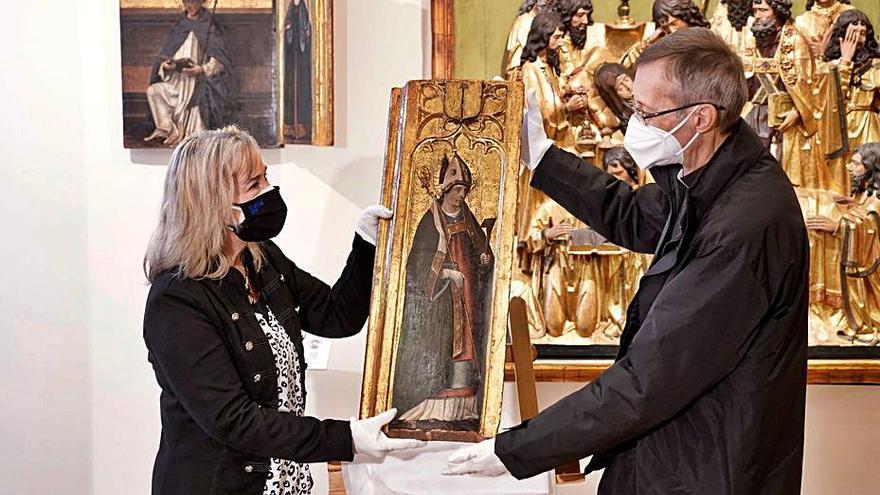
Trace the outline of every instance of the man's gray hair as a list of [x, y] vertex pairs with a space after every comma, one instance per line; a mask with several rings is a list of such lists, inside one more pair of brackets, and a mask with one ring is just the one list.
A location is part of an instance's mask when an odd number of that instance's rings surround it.
[[636, 69], [649, 63], [662, 60], [666, 63], [667, 78], [678, 83], [680, 87], [678, 92], [670, 95], [682, 105], [704, 102], [712, 103], [725, 109], [719, 109], [719, 128], [724, 132], [730, 132], [738, 121], [748, 96], [748, 88], [741, 59], [724, 41], [707, 28], [691, 27], [679, 30], [665, 37], [645, 50], [636, 62]]

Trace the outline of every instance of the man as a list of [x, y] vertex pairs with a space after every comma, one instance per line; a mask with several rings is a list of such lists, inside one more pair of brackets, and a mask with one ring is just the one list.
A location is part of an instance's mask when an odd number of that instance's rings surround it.
[[564, 25], [557, 13], [551, 10], [546, 10], [537, 16], [531, 26], [527, 43], [522, 54], [521, 78], [527, 91], [535, 91], [539, 102], [545, 128], [549, 138], [561, 147], [574, 150], [574, 138], [569, 119], [571, 112], [583, 109], [586, 105], [583, 97], [574, 98], [564, 101], [560, 78], [560, 62], [558, 50], [564, 36]]
[[814, 135], [817, 131], [816, 106], [812, 86], [814, 67], [807, 42], [794, 25], [791, 16], [792, 0], [753, 0], [754, 21], [746, 40], [746, 48], [743, 57], [749, 79], [750, 99], [743, 113], [745, 119], [756, 131], [764, 143], [779, 160], [793, 184], [803, 187], [826, 189], [843, 193], [843, 172], [823, 168], [813, 157]]
[[195, 131], [219, 127], [229, 122], [233, 102], [232, 67], [223, 39], [223, 35], [212, 14], [203, 8], [204, 0], [184, 0], [185, 10], [172, 28], [151, 70], [150, 84], [147, 90], [147, 98], [155, 128], [144, 140], [148, 142], [159, 139], [166, 145], [174, 145]]
[[846, 338], [848, 342], [876, 346], [880, 337], [877, 330], [880, 325], [880, 278], [876, 265], [880, 259], [880, 248], [876, 242], [877, 230], [880, 223], [880, 143], [874, 142], [858, 145], [847, 166], [851, 179], [853, 197], [848, 212], [844, 217], [842, 226], [843, 238], [841, 251], [846, 258], [840, 261], [847, 266], [844, 279], [841, 283], [848, 326], [839, 336]]
[[[830, 63], [823, 65], [822, 77], [831, 77], [834, 84], [828, 84], [824, 86], [839, 86], [845, 119], [850, 150], [862, 144], [880, 141], [880, 46], [869, 18], [860, 10], [850, 9], [839, 16], [832, 30], [833, 34], [823, 55]], [[825, 96], [826, 118], [823, 124], [839, 128], [839, 108], [833, 108], [837, 102], [833, 92]], [[829, 66], [837, 70], [830, 71]], [[843, 141], [840, 137], [834, 141]]]
[[841, 13], [854, 8], [850, 4], [850, 0], [808, 0], [806, 4], [806, 11], [797, 17], [795, 22], [796, 26], [806, 39], [809, 45], [813, 58], [819, 60], [822, 56], [829, 41], [832, 27]]
[[592, 17], [593, 13], [592, 0], [558, 0], [554, 7], [559, 14], [565, 27], [565, 36], [559, 46], [560, 68], [563, 77], [568, 78], [575, 70], [585, 67], [591, 74], [602, 61], [612, 61], [607, 58], [607, 52], [604, 48], [605, 36], [605, 25], [594, 21]]
[[639, 43], [633, 45], [624, 55], [620, 62], [624, 67], [629, 68], [633, 66], [641, 53], [649, 46], [655, 43], [663, 37], [685, 27], [710, 27], [701, 10], [692, 0], [655, 0], [652, 7], [652, 17], [656, 30], [646, 39]]
[[801, 489], [807, 359], [808, 257], [807, 235], [795, 193], [775, 159], [764, 149], [754, 131], [738, 117], [748, 95], [741, 60], [709, 29], [692, 28], [677, 31], [646, 50], [639, 60], [633, 90], [637, 116], [627, 129], [626, 145], [639, 167], [648, 168], [656, 181], [634, 191], [610, 175], [557, 148], [544, 138], [532, 107], [527, 110], [523, 162], [535, 168], [533, 184], [614, 243], [634, 251], [657, 253], [630, 305], [616, 363], [594, 381], [516, 428], [451, 455], [447, 473], [511, 474], [522, 479], [593, 454], [589, 471], [605, 467], [599, 494], [793, 494]]
[[721, 0], [717, 6], [710, 22], [713, 31], [720, 37], [738, 54], [742, 54], [744, 50], [745, 34], [744, 28], [748, 27], [752, 12], [752, 0]]
[[617, 118], [604, 102], [598, 93], [593, 82], [593, 73], [602, 62], [612, 61], [613, 57], [605, 47], [605, 25], [592, 20], [593, 7], [591, 0], [558, 0], [554, 7], [562, 19], [566, 34], [559, 45], [560, 79], [562, 92], [572, 112], [570, 120], [576, 143], [576, 151], [582, 156], [596, 157], [597, 135], [609, 136], [620, 124]]
[[533, 21], [541, 7], [541, 2], [537, 0], [524, 0], [517, 13], [517, 16], [510, 30], [501, 67], [503, 76], [508, 77], [510, 73], [521, 65], [521, 54], [527, 42], [530, 28]]
[[490, 283], [493, 260], [486, 235], [465, 200], [474, 183], [471, 168], [455, 153], [451, 158], [444, 157], [441, 163], [438, 186], [440, 197], [429, 206], [416, 229], [406, 267], [406, 296], [394, 387], [394, 405], [402, 414], [391, 426], [397, 428], [424, 429], [439, 428], [472, 431], [479, 429], [480, 408], [477, 399], [482, 387], [482, 369], [489, 306], [487, 296], [491, 291]]

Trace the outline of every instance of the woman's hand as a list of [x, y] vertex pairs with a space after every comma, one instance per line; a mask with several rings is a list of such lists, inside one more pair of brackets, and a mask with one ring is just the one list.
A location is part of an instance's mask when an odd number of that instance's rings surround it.
[[379, 223], [379, 219], [389, 219], [393, 216], [393, 212], [389, 209], [381, 205], [374, 205], [365, 209], [362, 213], [356, 225], [356, 233], [366, 241], [375, 246], [377, 241]]
[[350, 419], [351, 436], [355, 454], [376, 458], [382, 458], [391, 451], [411, 449], [424, 446], [427, 442], [409, 439], [390, 439], [380, 429], [392, 421], [396, 415], [397, 410], [393, 408], [376, 416], [362, 420]]

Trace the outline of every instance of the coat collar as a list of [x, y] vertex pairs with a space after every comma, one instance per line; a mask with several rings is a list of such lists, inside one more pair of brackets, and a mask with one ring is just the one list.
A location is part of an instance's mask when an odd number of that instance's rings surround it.
[[734, 182], [754, 166], [764, 151], [763, 146], [756, 134], [741, 118], [733, 131], [725, 140], [705, 166], [681, 179], [688, 189], [690, 197], [696, 210], [695, 213], [698, 219], [708, 210], [719, 196]]

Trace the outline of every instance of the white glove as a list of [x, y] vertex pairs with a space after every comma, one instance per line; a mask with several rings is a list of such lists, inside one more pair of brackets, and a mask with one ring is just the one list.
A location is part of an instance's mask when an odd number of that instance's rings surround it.
[[492, 477], [500, 476], [508, 473], [507, 469], [495, 453], [495, 439], [492, 438], [470, 446], [459, 449], [452, 453], [448, 459], [447, 467], [442, 471], [442, 475], [462, 475], [469, 474], [477, 476]]
[[521, 152], [520, 158], [522, 165], [533, 171], [538, 165], [545, 154], [553, 143], [547, 136], [543, 124], [543, 119], [535, 90], [528, 90], [526, 97], [526, 106], [523, 117]]
[[362, 213], [356, 225], [356, 232], [366, 241], [376, 246], [379, 222], [379, 218], [388, 219], [393, 216], [392, 211], [381, 205], [374, 205], [365, 209]]
[[382, 427], [393, 420], [397, 413], [397, 409], [393, 408], [377, 416], [361, 420], [351, 418], [350, 423], [354, 453], [374, 458], [382, 458], [390, 451], [411, 449], [424, 446], [426, 442], [410, 439], [393, 439], [388, 437], [381, 431]]

